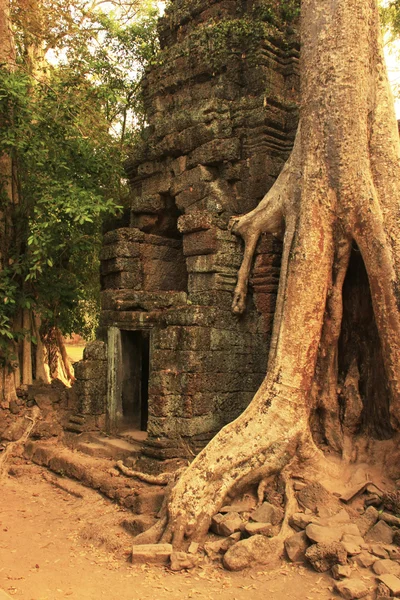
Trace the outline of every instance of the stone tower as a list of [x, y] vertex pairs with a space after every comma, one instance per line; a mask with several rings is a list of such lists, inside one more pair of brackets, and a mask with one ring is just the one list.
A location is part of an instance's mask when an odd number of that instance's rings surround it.
[[[223, 0], [174, 0], [159, 24], [161, 50], [156, 64], [148, 71], [142, 87], [148, 125], [140, 142], [133, 149], [127, 168], [131, 189], [130, 207], [124, 223], [105, 234], [101, 257], [102, 297], [101, 326], [108, 344], [107, 359], [100, 363], [109, 373], [101, 379], [101, 392], [94, 393], [81, 381], [81, 413], [105, 415], [109, 432], [138, 429], [148, 431], [144, 453], [156, 457], [173, 457], [199, 450], [222, 426], [236, 417], [248, 404], [264, 377], [279, 273], [280, 243], [265, 235], [259, 246], [252, 277], [249, 304], [245, 316], [238, 317], [229, 312], [243, 245], [228, 229], [230, 217], [253, 209], [276, 178], [291, 150], [297, 121], [296, 110], [298, 43], [289, 23], [296, 14], [295, 2]], [[90, 351], [77, 376], [97, 372]]]

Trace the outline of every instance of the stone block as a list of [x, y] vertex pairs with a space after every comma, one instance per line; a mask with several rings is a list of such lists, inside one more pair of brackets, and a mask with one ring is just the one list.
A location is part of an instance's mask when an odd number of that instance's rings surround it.
[[143, 241], [145, 238], [145, 233], [136, 228], [124, 227], [107, 232], [103, 237], [103, 243], [105, 247], [109, 244], [123, 244], [127, 242], [132, 243]]
[[178, 228], [181, 233], [186, 234], [202, 231], [210, 229], [213, 225], [213, 218], [211, 214], [205, 211], [197, 211], [182, 215], [178, 219]]
[[209, 230], [195, 232], [184, 235], [183, 246], [183, 252], [185, 256], [191, 256], [217, 253], [218, 248], [216, 232], [215, 229], [207, 229]]
[[196, 205], [210, 193], [210, 187], [209, 183], [205, 182], [199, 182], [176, 195], [175, 199], [176, 205], [180, 211], [184, 211], [196, 204]]
[[147, 291], [172, 291], [185, 291], [187, 287], [187, 274], [183, 258], [179, 261], [172, 261], [168, 262], [163, 260], [145, 260], [143, 267], [143, 289]]
[[127, 272], [113, 273], [103, 276], [103, 289], [131, 289], [140, 290], [142, 287], [142, 275], [141, 270], [135, 273], [131, 272]]
[[237, 138], [228, 138], [224, 139], [214, 139], [193, 150], [189, 155], [187, 164], [189, 168], [199, 164], [204, 165], [214, 165], [221, 162], [238, 160], [240, 157], [240, 140]]
[[357, 555], [356, 554], [355, 560], [356, 564], [363, 568], [368, 568], [373, 565], [376, 560], [376, 557], [372, 555], [368, 552], [364, 551]]
[[248, 522], [245, 526], [244, 530], [249, 536], [254, 535], [264, 535], [268, 537], [272, 537], [274, 533], [273, 526], [269, 523], [264, 523]]
[[263, 502], [251, 515], [251, 519], [256, 522], [269, 523], [273, 525], [277, 525], [281, 523], [283, 519], [284, 515], [283, 509], [272, 504], [267, 502]]
[[[214, 180], [214, 171], [201, 165], [199, 165], [192, 168], [186, 170], [179, 176], [174, 179], [172, 185], [172, 191], [173, 195], [176, 195], [183, 191], [200, 182], [206, 182]], [[184, 218], [182, 222], [180, 223], [184, 222]]]
[[372, 567], [374, 572], [378, 575], [389, 574], [395, 575], [400, 578], [400, 563], [396, 562], [389, 559], [381, 559], [376, 561], [375, 561]]
[[286, 552], [288, 557], [291, 562], [304, 562], [306, 557], [305, 558], [305, 553], [309, 545], [308, 539], [304, 531], [301, 531], [287, 538], [284, 543]]
[[371, 590], [362, 579], [347, 579], [346, 580], [336, 583], [335, 586], [336, 591], [340, 593], [342, 597], [348, 600], [353, 600], [361, 598], [367, 596]]
[[389, 544], [393, 543], [394, 531], [392, 528], [383, 521], [378, 521], [368, 532], [364, 539], [368, 542]]
[[83, 351], [83, 360], [107, 360], [107, 345], [103, 342], [99, 340], [94, 340], [96, 341], [89, 342], [85, 347]]
[[107, 245], [103, 246], [100, 252], [100, 261], [106, 261], [111, 259], [120, 258], [135, 258], [139, 257], [139, 250], [140, 246], [139, 242], [122, 241], [122, 242]]
[[332, 568], [336, 564], [344, 565], [347, 561], [347, 554], [343, 546], [340, 542], [333, 542], [328, 544], [322, 543], [312, 544], [307, 550], [305, 554], [306, 557], [310, 562], [315, 570], [319, 572], [325, 572]]
[[230, 512], [225, 514], [221, 514], [219, 513], [213, 516], [211, 523], [211, 530], [218, 535], [222, 536], [227, 537], [241, 530], [243, 524], [241, 519], [238, 513]]
[[107, 366], [106, 361], [102, 360], [83, 360], [74, 364], [75, 378], [83, 380], [92, 380], [105, 379], [107, 375]]
[[210, 329], [203, 327], [183, 327], [172, 326], [152, 332], [153, 336], [152, 341], [154, 349], [163, 349], [174, 350], [179, 348], [181, 350], [199, 350], [204, 351], [210, 349]]
[[224, 556], [223, 563], [226, 568], [231, 571], [239, 571], [257, 564], [262, 565], [271, 565], [275, 562], [274, 551], [275, 547], [274, 543], [271, 539], [261, 535], [254, 535], [254, 536], [238, 542], [229, 549]]
[[143, 194], [139, 196], [134, 196], [131, 200], [131, 209], [133, 213], [142, 213], [157, 214], [162, 211], [165, 207], [165, 197], [164, 197], [157, 193], [153, 194]]
[[166, 565], [170, 562], [170, 557], [173, 551], [171, 544], [145, 544], [141, 545], [134, 545], [132, 548], [132, 564], [155, 564]]
[[187, 270], [189, 274], [194, 272], [199, 273], [210, 273], [215, 272], [218, 270], [216, 266], [216, 259], [214, 255], [204, 255], [200, 256], [189, 256], [186, 260]]
[[350, 565], [341, 565], [337, 564], [332, 567], [332, 575], [334, 579], [339, 580], [350, 577], [351, 573], [351, 569]]
[[392, 574], [384, 574], [379, 576], [378, 575], [378, 580], [388, 587], [391, 593], [394, 597], [400, 597], [400, 578]]

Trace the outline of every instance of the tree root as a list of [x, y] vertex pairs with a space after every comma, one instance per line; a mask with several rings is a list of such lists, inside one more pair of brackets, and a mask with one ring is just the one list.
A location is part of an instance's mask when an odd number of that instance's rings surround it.
[[4, 478], [7, 473], [8, 463], [10, 459], [13, 455], [18, 449], [22, 449], [29, 438], [32, 431], [34, 427], [40, 416], [40, 410], [38, 406], [34, 406], [31, 412], [31, 416], [25, 415], [25, 417], [29, 422], [24, 432], [20, 438], [14, 442], [10, 442], [0, 456], [0, 479]]
[[146, 483], [154, 485], [167, 485], [172, 482], [176, 480], [178, 473], [178, 477], [186, 467], [183, 467], [174, 472], [162, 473], [158, 475], [153, 475], [131, 469], [125, 466], [121, 460], [116, 463], [116, 467], [125, 475], [129, 477], [134, 477]]

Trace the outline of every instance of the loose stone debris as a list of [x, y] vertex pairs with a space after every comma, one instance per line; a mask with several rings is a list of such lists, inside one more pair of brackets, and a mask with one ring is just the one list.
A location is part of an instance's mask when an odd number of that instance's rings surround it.
[[[298, 512], [293, 513], [288, 520], [293, 533], [284, 539], [284, 550], [287, 559], [294, 563], [310, 566], [320, 573], [330, 572], [332, 578], [332, 590], [347, 600], [362, 598], [373, 600], [400, 596], [400, 549], [394, 541], [400, 540], [400, 520], [397, 515], [387, 510], [382, 510], [382, 493], [379, 491], [380, 504], [372, 507], [369, 501], [379, 488], [371, 484], [358, 487], [360, 491], [344, 502], [317, 483], [300, 486], [295, 493], [298, 503]], [[213, 517], [208, 538], [204, 544], [192, 543], [187, 552], [173, 552], [172, 547], [165, 545], [134, 546], [132, 560], [164, 564], [168, 563], [173, 571], [190, 569], [208, 560], [217, 561], [230, 571], [238, 571], [260, 564], [269, 569], [274, 567], [279, 529], [284, 518], [284, 506], [263, 501], [257, 507], [248, 496], [244, 504], [237, 498], [231, 506], [224, 506], [221, 512]]]

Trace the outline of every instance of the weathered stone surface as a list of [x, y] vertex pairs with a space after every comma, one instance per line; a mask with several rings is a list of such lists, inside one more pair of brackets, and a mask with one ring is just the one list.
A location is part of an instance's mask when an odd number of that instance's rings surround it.
[[375, 556], [379, 558], [385, 559], [389, 557], [387, 550], [380, 545], [378, 544], [371, 544], [369, 548], [369, 551]]
[[198, 557], [192, 554], [187, 553], [183, 552], [173, 552], [170, 556], [170, 569], [173, 571], [178, 571], [185, 570], [193, 568], [197, 565], [198, 561]]
[[343, 532], [341, 528], [324, 527], [320, 525], [314, 523], [310, 523], [305, 529], [307, 536], [312, 542], [316, 543], [320, 543], [329, 544], [332, 542], [339, 542], [343, 536]]
[[265, 536], [256, 535], [247, 539], [239, 541], [228, 550], [224, 556], [223, 561], [224, 566], [229, 570], [234, 571], [242, 570], [256, 564], [264, 565], [269, 564], [276, 560], [273, 552], [275, 543]]
[[348, 555], [352, 556], [360, 554], [362, 551], [360, 545], [351, 542], [347, 542], [342, 540], [341, 542], [343, 545]]
[[338, 564], [345, 565], [347, 560], [347, 554], [343, 546], [340, 542], [331, 542], [333, 543], [326, 544], [322, 543], [314, 544], [308, 548], [305, 554], [307, 559], [308, 559], [316, 571], [321, 572], [328, 571], [333, 565]]
[[390, 574], [397, 575], [395, 576], [400, 577], [400, 564], [396, 562], [389, 559], [381, 559], [376, 561], [373, 565], [373, 570], [377, 575]]
[[310, 514], [300, 513], [294, 513], [290, 518], [289, 522], [291, 526], [304, 531], [309, 524], [317, 521], [317, 519], [314, 515]]
[[380, 513], [379, 516], [379, 520], [382, 520], [388, 524], [388, 525], [400, 528], [400, 518], [390, 513], [384, 511], [384, 512]]
[[376, 508], [371, 506], [366, 509], [363, 515], [358, 518], [356, 522], [359, 528], [360, 533], [363, 537], [371, 529], [373, 525], [377, 522], [379, 514]]
[[273, 533], [273, 526], [269, 523], [248, 522], [245, 526], [245, 532], [249, 535], [258, 535], [256, 534], [264, 535], [268, 537], [272, 537]]
[[313, 482], [298, 492], [296, 495], [299, 502], [303, 507], [307, 508], [315, 513], [325, 516], [321, 511], [333, 515], [341, 509], [337, 498], [331, 494], [318, 482]]
[[332, 575], [334, 579], [339, 580], [350, 577], [351, 573], [351, 567], [348, 565], [341, 565], [337, 564], [332, 567]]
[[347, 600], [352, 600], [364, 597], [369, 593], [370, 589], [363, 580], [359, 579], [346, 579], [346, 580], [339, 582], [335, 584], [335, 589]]
[[204, 550], [208, 557], [214, 560], [218, 560], [228, 549], [239, 541], [241, 536], [240, 532], [237, 532], [228, 537], [218, 540], [211, 542], [206, 542], [204, 545]]
[[379, 600], [387, 598], [391, 596], [391, 594], [390, 590], [384, 583], [380, 582], [377, 587], [376, 594], [376, 600]]
[[107, 360], [107, 345], [103, 342], [99, 340], [94, 340], [96, 341], [89, 342], [85, 347], [83, 351], [83, 360]]
[[223, 514], [219, 513], [212, 518], [211, 525], [211, 530], [218, 535], [226, 537], [240, 530], [243, 524], [242, 520], [238, 513], [230, 513]]
[[362, 548], [367, 549], [368, 545], [364, 542], [364, 540], [361, 536], [347, 533], [344, 533], [341, 539], [342, 542], [354, 544], [359, 546]]
[[379, 576], [378, 577], [379, 582], [380, 581], [388, 587], [391, 593], [394, 597], [399, 597], [400, 595], [400, 578], [392, 574], [384, 574]]
[[145, 544], [141, 545], [134, 545], [132, 548], [132, 564], [141, 564], [145, 563], [150, 564], [168, 564], [173, 550], [171, 544]]
[[284, 515], [283, 509], [272, 504], [267, 502], [263, 502], [251, 515], [251, 519], [254, 521], [264, 523], [270, 523], [273, 525], [277, 525], [281, 523], [283, 519]]
[[365, 568], [369, 568], [376, 561], [376, 557], [366, 551], [363, 551], [355, 557], [356, 562], [360, 567]]
[[379, 521], [370, 529], [365, 537], [365, 541], [370, 542], [374, 542], [388, 544], [392, 544], [394, 535], [394, 530], [388, 525], [383, 521]]
[[285, 541], [285, 549], [288, 557], [291, 562], [301, 562], [305, 561], [306, 557], [305, 553], [309, 545], [309, 541], [305, 532], [301, 531], [289, 537]]

